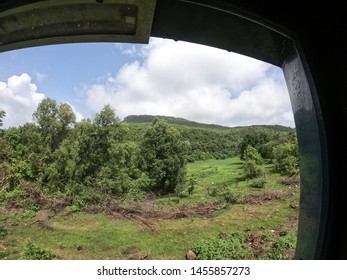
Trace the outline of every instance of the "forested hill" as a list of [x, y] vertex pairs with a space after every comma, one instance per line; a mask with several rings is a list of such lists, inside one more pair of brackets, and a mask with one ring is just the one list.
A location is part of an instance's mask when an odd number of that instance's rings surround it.
[[129, 125], [128, 139], [134, 141], [141, 141], [145, 132], [155, 118], [160, 118], [165, 120], [171, 125], [180, 131], [183, 138], [190, 143], [191, 149], [189, 155], [189, 161], [213, 159], [222, 159], [230, 157], [238, 156], [240, 152], [240, 144], [245, 135], [251, 134], [266, 135], [268, 141], [274, 139], [287, 138], [287, 133], [295, 133], [295, 129], [278, 125], [259, 125], [240, 127], [227, 127], [218, 125], [198, 123], [181, 118], [163, 116], [141, 115], [132, 115], [125, 118], [123, 122]]
[[152, 115], [130, 115], [124, 118], [124, 122], [129, 123], [138, 123], [136, 124], [145, 123], [151, 123], [156, 118], [165, 119], [169, 124], [178, 125], [182, 125], [190, 127], [199, 128], [217, 129], [222, 130], [240, 130], [238, 131], [253, 129], [261, 129], [263, 128], [281, 132], [289, 132], [294, 130], [292, 128], [279, 125], [256, 125], [240, 127], [230, 127], [214, 124], [208, 124], [187, 120], [187, 119], [168, 116]]
[[165, 120], [170, 124], [179, 125], [183, 125], [191, 127], [206, 128], [224, 129], [228, 129], [229, 128], [224, 126], [213, 124], [208, 124], [200, 123], [184, 119], [185, 118], [179, 118], [167, 116], [163, 116], [145, 115], [131, 115], [124, 118], [124, 122], [131, 123], [150, 123], [156, 118], [164, 119]]

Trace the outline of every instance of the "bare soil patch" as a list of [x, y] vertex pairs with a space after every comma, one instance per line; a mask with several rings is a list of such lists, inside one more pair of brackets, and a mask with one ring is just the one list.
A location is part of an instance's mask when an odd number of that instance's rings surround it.
[[135, 204], [130, 207], [124, 207], [118, 206], [108, 207], [104, 210], [104, 214], [111, 218], [124, 218], [132, 221], [138, 223], [142, 227], [147, 230], [153, 231], [157, 231], [156, 223], [161, 220], [165, 220], [187, 218], [201, 217], [214, 212], [219, 211], [225, 208], [227, 204], [223, 202], [211, 202], [203, 204], [197, 207], [191, 207], [184, 205], [178, 208], [177, 211], [168, 212], [164, 211], [159, 211], [149, 207], [142, 203]]
[[297, 191], [298, 190], [282, 190], [278, 191], [267, 191], [263, 193], [259, 194], [254, 194], [245, 196], [242, 201], [245, 204], [263, 204], [272, 200], [277, 199], [282, 199], [282, 198], [294, 195]]

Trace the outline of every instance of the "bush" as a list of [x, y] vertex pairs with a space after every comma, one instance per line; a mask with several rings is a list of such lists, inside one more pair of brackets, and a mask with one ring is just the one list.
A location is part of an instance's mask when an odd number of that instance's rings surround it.
[[5, 228], [3, 224], [0, 224], [0, 240], [3, 240], [8, 233], [8, 232]]
[[23, 190], [19, 188], [13, 188], [15, 189], [11, 190], [8, 191], [4, 189], [0, 190], [0, 202], [9, 202], [13, 201], [22, 200], [25, 198]]
[[266, 258], [272, 260], [278, 260], [289, 259], [287, 252], [291, 249], [294, 249], [296, 245], [297, 236], [297, 232], [293, 230], [287, 230], [280, 233], [280, 238], [276, 241], [273, 243], [268, 252]]
[[250, 186], [254, 188], [265, 188], [266, 180], [265, 178], [257, 178], [259, 179], [255, 179], [251, 182]]
[[202, 260], [222, 260], [233, 259], [237, 260], [242, 259], [252, 259], [253, 254], [251, 249], [246, 242], [246, 238], [244, 234], [240, 232], [235, 233], [231, 234], [224, 238], [220, 238], [206, 239], [202, 240], [192, 249], [197, 255], [197, 259]]
[[264, 171], [262, 167], [257, 165], [258, 164], [254, 161], [252, 160], [248, 160], [243, 163], [243, 167], [244, 177], [247, 179], [251, 179], [259, 177], [263, 175], [264, 173]]
[[49, 249], [43, 249], [38, 246], [31, 241], [32, 240], [27, 240], [24, 246], [23, 252], [21, 256], [21, 259], [26, 260], [51, 260], [55, 258], [55, 256], [51, 250]]

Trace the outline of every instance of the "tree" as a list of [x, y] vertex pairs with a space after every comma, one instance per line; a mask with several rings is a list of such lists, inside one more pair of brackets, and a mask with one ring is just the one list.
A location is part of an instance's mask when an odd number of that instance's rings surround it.
[[247, 147], [247, 146], [251, 146], [255, 148], [257, 150], [259, 150], [260, 146], [270, 141], [270, 139], [269, 134], [262, 131], [255, 131], [257, 132], [252, 132], [245, 135], [242, 140], [240, 144], [240, 157], [243, 161], [244, 159], [244, 153]]
[[110, 106], [105, 106], [103, 110], [97, 114], [94, 120], [83, 120], [77, 124], [68, 137], [62, 141], [58, 148], [54, 151], [53, 155], [54, 161], [47, 167], [47, 186], [51, 192], [55, 192], [59, 191], [70, 195], [77, 199], [81, 204], [90, 203], [100, 203], [105, 196], [125, 194], [134, 183], [132, 179], [136, 180], [142, 174], [135, 169], [135, 151], [137, 147], [134, 143], [123, 141], [126, 136], [126, 130]]
[[76, 121], [76, 117], [74, 112], [73, 112], [72, 108], [69, 104], [65, 103], [60, 103], [58, 106], [58, 110], [57, 115], [59, 123], [58, 132], [60, 142], [61, 141], [66, 138], [69, 128], [74, 125]]
[[255, 162], [257, 164], [262, 164], [263, 162], [263, 160], [259, 152], [253, 147], [249, 145], [248, 145], [244, 151], [243, 156], [243, 160], [247, 161], [251, 160]]
[[299, 159], [297, 142], [293, 143], [286, 143], [278, 146], [274, 148], [274, 157], [275, 163], [274, 167], [275, 171], [279, 172], [282, 174], [291, 176], [295, 174], [299, 173]]
[[157, 118], [153, 120], [151, 127], [147, 131], [140, 146], [139, 161], [139, 168], [143, 171], [147, 173], [149, 178], [153, 180], [154, 184], [153, 189], [165, 193], [174, 192], [176, 187], [183, 182], [185, 175], [185, 167], [187, 159], [187, 143], [183, 140], [181, 135], [178, 130], [169, 126], [167, 122], [161, 119]]
[[114, 111], [110, 105], [106, 105], [102, 110], [100, 113], [96, 114], [94, 121], [95, 124], [100, 127], [105, 127], [116, 126], [120, 124], [120, 120], [119, 119], [116, 115]]
[[244, 161], [243, 165], [244, 173], [245, 178], [250, 179], [256, 178], [264, 174], [263, 168], [260, 166], [263, 162], [263, 160], [259, 152], [252, 146], [248, 145], [244, 151], [244, 155], [243, 157]]
[[3, 125], [3, 119], [6, 115], [5, 111], [0, 111], [0, 127], [4, 126]]
[[46, 98], [40, 102], [36, 109], [36, 110], [33, 114], [33, 118], [38, 124], [41, 129], [45, 135], [50, 135], [51, 131], [55, 129], [57, 125], [57, 119], [58, 113], [57, 102], [54, 100], [50, 98]]
[[46, 98], [41, 101], [36, 110], [33, 114], [33, 118], [38, 124], [41, 130], [42, 135], [46, 144], [48, 144], [52, 151], [56, 150], [60, 144], [67, 135], [67, 132], [70, 126], [74, 124], [76, 120], [76, 117], [70, 105], [66, 103], [61, 103], [59, 104], [54, 100], [50, 98]]
[[247, 179], [253, 179], [262, 176], [264, 173], [264, 171], [262, 167], [257, 165], [255, 161], [253, 160], [248, 160], [243, 163], [243, 167], [244, 177]]

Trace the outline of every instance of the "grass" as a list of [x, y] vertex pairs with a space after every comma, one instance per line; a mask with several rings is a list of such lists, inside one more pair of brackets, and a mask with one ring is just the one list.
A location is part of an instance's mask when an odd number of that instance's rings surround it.
[[[42, 213], [38, 212], [34, 218], [32, 213], [24, 212], [20, 214], [9, 213], [4, 209], [0, 210], [0, 259], [20, 259], [25, 243], [28, 239], [42, 248], [50, 249], [60, 259], [128, 259], [134, 256], [129, 254], [130, 248], [134, 248], [143, 256], [148, 255], [150, 259], [176, 260], [185, 258], [186, 253], [202, 240], [215, 239], [220, 233], [231, 233], [240, 231], [246, 234], [256, 233], [263, 236], [270, 232], [279, 237], [280, 232], [290, 229], [296, 230], [298, 211], [289, 206], [293, 203], [299, 203], [299, 191], [293, 195], [269, 201], [260, 205], [252, 204], [230, 204], [223, 210], [200, 217], [169, 220], [160, 220], [156, 222], [156, 231], [152, 232], [129, 220], [109, 218], [101, 214], [75, 213], [68, 215], [57, 215], [47, 221], [47, 227], [43, 227], [34, 222]], [[212, 190], [221, 188], [236, 195], [258, 194], [268, 190], [282, 190], [290, 188], [278, 183], [279, 174], [268, 175], [265, 189], [257, 189], [250, 187], [249, 182], [241, 181], [241, 162], [237, 157], [232, 159], [197, 162], [188, 165], [188, 174], [198, 174], [198, 182], [191, 196], [186, 195], [179, 199], [166, 197], [158, 199], [155, 204], [163, 209], [175, 209], [184, 205], [195, 205], [204, 202], [223, 200], [223, 196], [218, 194], [212, 195]], [[270, 241], [275, 242], [276, 238]]]

